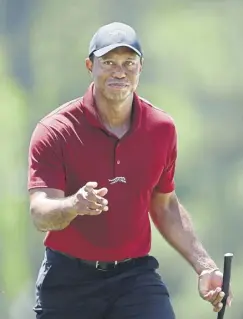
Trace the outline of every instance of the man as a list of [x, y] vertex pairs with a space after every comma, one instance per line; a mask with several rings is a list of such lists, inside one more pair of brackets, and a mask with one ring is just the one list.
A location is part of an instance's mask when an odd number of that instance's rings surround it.
[[[224, 294], [221, 290], [222, 275], [195, 235], [189, 216], [176, 196], [174, 179], [177, 153], [177, 139], [175, 125], [171, 117], [161, 110], [156, 108], [136, 94], [144, 59], [140, 43], [135, 32], [130, 26], [120, 23], [111, 23], [100, 28], [91, 40], [86, 66], [92, 77], [92, 83], [84, 96], [65, 104], [45, 117], [37, 124], [31, 139], [29, 151], [29, 171], [28, 186], [30, 197], [30, 209], [33, 221], [38, 230], [47, 232], [44, 242], [46, 247], [44, 259], [40, 269], [36, 284], [36, 318], [49, 319], [105, 319], [128, 319], [132, 318], [149, 319], [173, 319], [175, 316], [167, 288], [157, 272], [159, 262], [149, 254], [151, 245], [151, 233], [149, 221], [149, 214], [161, 234], [191, 265], [198, 276], [199, 290], [200, 296], [211, 303], [217, 313], [221, 308]], [[232, 301], [229, 296], [228, 304]]]

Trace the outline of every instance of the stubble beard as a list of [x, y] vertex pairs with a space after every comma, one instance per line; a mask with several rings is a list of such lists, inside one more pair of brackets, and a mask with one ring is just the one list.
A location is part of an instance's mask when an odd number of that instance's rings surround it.
[[105, 95], [106, 99], [115, 102], [120, 102], [125, 101], [132, 93], [133, 95], [133, 92], [130, 87], [129, 89], [125, 90], [123, 90], [116, 92], [111, 92], [107, 90], [104, 95]]

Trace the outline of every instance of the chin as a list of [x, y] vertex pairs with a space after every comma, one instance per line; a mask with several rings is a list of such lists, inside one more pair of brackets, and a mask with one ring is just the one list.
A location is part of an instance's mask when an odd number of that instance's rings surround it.
[[118, 101], [122, 101], [126, 99], [127, 99], [127, 97], [131, 94], [133, 93], [129, 90], [130, 91], [120, 90], [122, 91], [114, 92], [105, 92], [105, 95], [108, 100]]

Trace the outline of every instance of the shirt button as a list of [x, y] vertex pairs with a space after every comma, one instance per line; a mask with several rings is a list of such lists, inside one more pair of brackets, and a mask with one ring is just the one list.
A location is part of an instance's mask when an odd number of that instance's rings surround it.
[[120, 164], [120, 160], [117, 160], [117, 164]]

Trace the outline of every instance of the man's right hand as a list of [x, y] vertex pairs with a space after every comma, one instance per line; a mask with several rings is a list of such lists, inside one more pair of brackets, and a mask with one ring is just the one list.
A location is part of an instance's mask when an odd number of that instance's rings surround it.
[[72, 196], [73, 207], [77, 215], [98, 215], [104, 211], [108, 211], [108, 200], [104, 198], [103, 197], [107, 194], [108, 190], [109, 189], [105, 188], [96, 189], [99, 183], [95, 182], [87, 182], [86, 185], [81, 188], [77, 193]]

